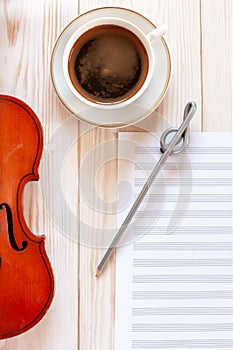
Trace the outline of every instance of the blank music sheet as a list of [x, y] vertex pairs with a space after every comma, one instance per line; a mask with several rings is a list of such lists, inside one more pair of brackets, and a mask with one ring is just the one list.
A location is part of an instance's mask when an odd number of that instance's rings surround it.
[[[233, 302], [232, 195], [232, 133], [191, 133], [189, 147], [183, 154], [169, 157], [158, 177], [152, 185], [127, 232], [122, 246], [117, 250], [116, 267], [115, 350], [148, 349], [196, 349], [200, 350], [209, 349], [233, 349]], [[160, 156], [159, 133], [127, 133], [121, 132], [119, 136], [118, 158], [119, 162], [119, 181], [118, 228], [125, 217], [155, 164]]]

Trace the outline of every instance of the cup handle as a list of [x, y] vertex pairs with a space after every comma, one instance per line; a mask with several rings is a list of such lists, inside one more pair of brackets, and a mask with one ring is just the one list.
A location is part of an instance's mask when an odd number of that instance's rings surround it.
[[166, 33], [168, 29], [166, 24], [163, 24], [159, 26], [158, 27], [147, 34], [147, 37], [151, 44], [155, 43], [154, 42], [160, 38]]

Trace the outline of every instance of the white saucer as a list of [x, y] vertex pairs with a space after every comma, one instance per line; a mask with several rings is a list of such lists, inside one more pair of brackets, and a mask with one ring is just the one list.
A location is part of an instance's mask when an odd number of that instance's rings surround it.
[[156, 27], [155, 25], [143, 16], [133, 11], [121, 8], [113, 7], [106, 7], [93, 10], [83, 14], [71, 22], [63, 31], [58, 38], [53, 50], [51, 61], [51, 75], [54, 87], [57, 94], [61, 101], [69, 111], [81, 119], [92, 124], [105, 127], [120, 127], [135, 123], [149, 115], [161, 102], [167, 90], [169, 84], [171, 73], [171, 61], [168, 47], [164, 39], [157, 40], [153, 45], [155, 60], [155, 68], [153, 77], [147, 89], [140, 98], [128, 106], [113, 110], [106, 110], [99, 108], [94, 108], [89, 106], [78, 99], [67, 86], [63, 73], [62, 64], [63, 53], [67, 42], [76, 29], [88, 21], [101, 17], [119, 17], [131, 22], [137, 26], [146, 34]]

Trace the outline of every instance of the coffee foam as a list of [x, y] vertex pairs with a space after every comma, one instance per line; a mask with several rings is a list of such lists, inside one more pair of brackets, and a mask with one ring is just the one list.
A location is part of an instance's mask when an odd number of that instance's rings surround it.
[[129, 98], [129, 95], [133, 95], [140, 87], [144, 82], [147, 72], [148, 60], [147, 55], [143, 46], [137, 37], [126, 29], [113, 25], [103, 25], [90, 30], [80, 37], [74, 46], [70, 56], [70, 73], [71, 79], [76, 89], [87, 98], [92, 100], [97, 99], [101, 102], [110, 102], [124, 98]]

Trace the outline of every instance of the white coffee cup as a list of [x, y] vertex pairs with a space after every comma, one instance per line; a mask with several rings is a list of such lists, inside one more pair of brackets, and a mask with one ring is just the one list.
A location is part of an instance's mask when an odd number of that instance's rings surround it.
[[[152, 46], [155, 41], [162, 37], [167, 31], [167, 25], [162, 25], [148, 33], [149, 34], [144, 34], [139, 28], [130, 22], [116, 17], [103, 17], [88, 22], [77, 29], [72, 35], [67, 42], [64, 50], [62, 63], [63, 67], [62, 66], [65, 81], [69, 89], [78, 99], [91, 107], [105, 109], [113, 109], [125, 107], [133, 102], [139, 98], [145, 91], [150, 83], [154, 70], [154, 54]], [[70, 77], [69, 73], [68, 64], [71, 51], [73, 47], [76, 42], [84, 33], [93, 28], [100, 26], [101, 25], [113, 25], [117, 26], [122, 27], [130, 31], [135, 35], [136, 35], [143, 45], [146, 51], [148, 59], [148, 68], [146, 77], [141, 87], [132, 96], [127, 99], [122, 101], [109, 103], [95, 102], [92, 101], [81, 94], [78, 91], [73, 84]]]

